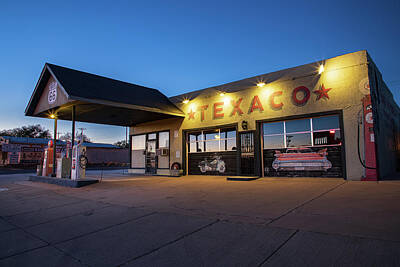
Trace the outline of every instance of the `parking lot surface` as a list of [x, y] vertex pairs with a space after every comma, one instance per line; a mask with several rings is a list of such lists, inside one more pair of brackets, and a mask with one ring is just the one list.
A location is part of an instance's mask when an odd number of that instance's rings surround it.
[[263, 178], [253, 181], [227, 181], [225, 177], [201, 176], [187, 176], [178, 178], [147, 176], [130, 176], [122, 171], [90, 171], [87, 176], [103, 178], [100, 183], [81, 188], [67, 188], [47, 184], [28, 182], [26, 174], [0, 175], [0, 266], [210, 266], [400, 266], [400, 181], [370, 182], [353, 182], [340, 179], [280, 178]]

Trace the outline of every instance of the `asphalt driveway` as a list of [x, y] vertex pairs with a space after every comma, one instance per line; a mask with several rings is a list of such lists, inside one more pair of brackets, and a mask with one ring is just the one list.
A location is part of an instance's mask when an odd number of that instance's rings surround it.
[[[400, 266], [400, 181], [378, 182], [347, 182], [341, 179], [275, 178], [265, 178], [248, 182], [228, 181], [223, 177], [190, 176], [178, 178], [148, 177], [132, 177], [116, 172], [105, 173], [101, 183], [77, 189], [25, 181], [23, 174], [5, 177], [0, 175], [0, 266], [213, 266]], [[88, 174], [98, 177], [97, 171]]]

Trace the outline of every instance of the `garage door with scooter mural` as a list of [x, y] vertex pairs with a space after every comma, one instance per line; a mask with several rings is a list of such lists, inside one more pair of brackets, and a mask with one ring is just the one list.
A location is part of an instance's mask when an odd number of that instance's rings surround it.
[[340, 124], [338, 115], [330, 115], [310, 118], [273, 122], [263, 123], [263, 140], [264, 176], [303, 177], [343, 177], [342, 145]]
[[230, 128], [228, 129], [223, 129], [207, 130], [190, 133], [188, 135], [188, 168], [189, 174], [218, 175], [232, 175], [236, 174], [237, 164], [236, 128]]

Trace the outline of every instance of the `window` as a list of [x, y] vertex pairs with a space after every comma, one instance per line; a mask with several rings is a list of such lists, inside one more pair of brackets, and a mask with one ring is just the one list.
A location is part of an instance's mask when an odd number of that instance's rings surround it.
[[283, 122], [264, 123], [263, 129], [264, 135], [264, 149], [269, 148], [280, 148], [284, 147], [284, 122], [282, 121]]
[[132, 136], [132, 150], [140, 150], [145, 149], [145, 147], [146, 135], [144, 134], [142, 135], [140, 135]]
[[288, 133], [301, 132], [305, 132], [310, 131], [310, 119], [304, 119], [300, 120], [285, 121], [286, 132]]
[[197, 152], [210, 152], [225, 151], [229, 151], [236, 150], [236, 129], [218, 129], [214, 130], [210, 130], [192, 133], [188, 134], [188, 147], [190, 153]]
[[263, 133], [264, 149], [274, 149], [291, 147], [312, 146], [341, 145], [341, 138], [339, 122], [339, 117], [335, 114], [330, 116], [323, 116], [319, 117], [295, 120], [267, 123], [263, 123]]
[[159, 135], [159, 148], [169, 148], [169, 132], [160, 132]]
[[148, 134], [148, 140], [156, 140], [156, 133], [151, 133], [153, 134]]

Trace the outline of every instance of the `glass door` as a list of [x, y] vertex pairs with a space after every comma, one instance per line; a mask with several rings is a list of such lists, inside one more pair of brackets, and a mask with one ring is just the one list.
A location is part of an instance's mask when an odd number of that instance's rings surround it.
[[240, 152], [241, 170], [241, 174], [244, 175], [254, 175], [255, 173], [254, 149], [254, 132], [243, 132], [245, 133], [240, 133], [240, 146], [241, 150]]
[[156, 162], [156, 140], [148, 140], [146, 144], [146, 173], [151, 174], [155, 174], [156, 172], [157, 165]]

